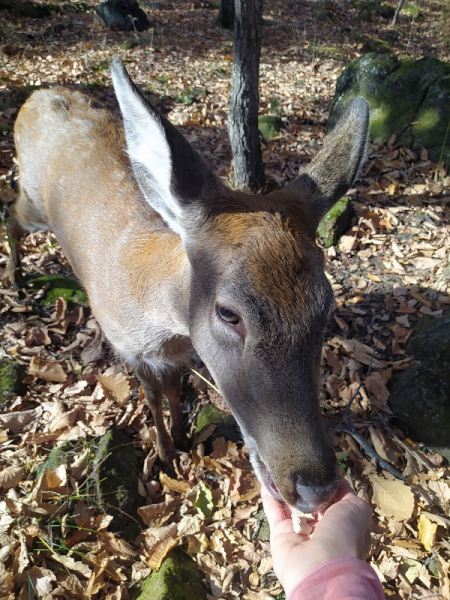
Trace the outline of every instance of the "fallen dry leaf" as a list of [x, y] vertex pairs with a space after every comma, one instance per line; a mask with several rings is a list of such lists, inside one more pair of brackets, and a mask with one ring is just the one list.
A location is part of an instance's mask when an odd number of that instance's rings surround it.
[[372, 500], [383, 516], [392, 517], [397, 520], [406, 520], [410, 518], [414, 509], [415, 504], [414, 499], [414, 495], [410, 488], [400, 480], [389, 480], [381, 476], [374, 474], [370, 474], [369, 478], [372, 484], [373, 492]]
[[120, 405], [128, 400], [131, 392], [130, 385], [127, 376], [123, 373], [113, 373], [114, 366], [103, 373], [98, 375], [98, 379], [105, 390], [110, 392]]
[[436, 540], [436, 534], [438, 525], [432, 521], [422, 514], [421, 513], [418, 523], [418, 527], [419, 537], [426, 550], [430, 551], [434, 545]]
[[5, 490], [13, 488], [21, 482], [23, 478], [24, 472], [25, 472], [23, 468], [11, 466], [0, 471], [0, 488], [3, 488]]
[[28, 368], [28, 374], [50, 381], [57, 382], [64, 382], [67, 380], [67, 376], [62, 367], [58, 362], [38, 358], [37, 356], [33, 356], [33, 357]]

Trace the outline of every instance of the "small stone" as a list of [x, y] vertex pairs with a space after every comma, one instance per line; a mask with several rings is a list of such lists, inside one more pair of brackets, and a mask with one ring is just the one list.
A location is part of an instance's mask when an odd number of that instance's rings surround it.
[[283, 122], [281, 118], [277, 116], [267, 115], [258, 118], [258, 128], [262, 136], [266, 140], [270, 140], [277, 137], [283, 127]]
[[141, 591], [135, 600], [206, 600], [206, 591], [202, 584], [203, 574], [199, 569], [196, 562], [178, 548], [169, 552], [159, 571], [152, 573], [145, 581], [142, 586]]
[[317, 232], [320, 239], [325, 247], [328, 248], [335, 245], [339, 239], [350, 227], [353, 211], [350, 197], [343, 197], [332, 207], [322, 219], [319, 224]]
[[23, 380], [26, 375], [26, 367], [10, 359], [0, 359], [0, 407], [10, 394], [20, 395], [24, 394], [27, 388], [23, 381]]
[[235, 418], [231, 415], [224, 412], [219, 409], [213, 404], [208, 404], [200, 409], [197, 418], [195, 432], [197, 435], [208, 426], [212, 424], [218, 425], [209, 439], [213, 440], [219, 437], [223, 437], [228, 440], [235, 441], [240, 440], [241, 436], [239, 432]]

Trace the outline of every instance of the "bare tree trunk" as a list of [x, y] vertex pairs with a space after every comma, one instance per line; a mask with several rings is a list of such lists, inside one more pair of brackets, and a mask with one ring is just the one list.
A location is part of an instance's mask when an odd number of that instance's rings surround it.
[[218, 20], [219, 25], [224, 28], [230, 29], [234, 29], [235, 7], [235, 0], [221, 0], [221, 5]]
[[393, 29], [394, 28], [396, 27], [396, 23], [401, 9], [404, 2], [404, 0], [398, 0], [398, 2], [394, 16], [390, 25]]
[[262, 159], [258, 128], [258, 115], [259, 93], [258, 88], [262, 30], [262, 0], [235, 0], [234, 53], [228, 126], [234, 161], [235, 187], [255, 191], [261, 190], [265, 183], [264, 166]]

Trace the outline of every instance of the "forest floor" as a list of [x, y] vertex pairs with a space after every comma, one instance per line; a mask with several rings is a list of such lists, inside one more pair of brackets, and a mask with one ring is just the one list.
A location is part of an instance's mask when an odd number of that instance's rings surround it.
[[[168, 551], [179, 544], [196, 559], [205, 577], [209, 598], [253, 600], [284, 597], [273, 572], [268, 541], [257, 538], [261, 524], [259, 488], [241, 444], [220, 440], [203, 456], [204, 438], [190, 454], [179, 454], [176, 480], [160, 474], [154, 446], [155, 434], [149, 412], [131, 372], [104, 346], [103, 356], [93, 363], [88, 344], [100, 336], [88, 307], [69, 308], [59, 299], [51, 310], [43, 309], [33, 288], [19, 295], [5, 277], [0, 282], [0, 357], [12, 358], [27, 368], [27, 393], [8, 400], [0, 417], [0, 597], [24, 600], [34, 598], [127, 599], [152, 569], [158, 568]], [[442, 167], [429, 161], [425, 149], [419, 157], [392, 141], [370, 148], [367, 164], [351, 195], [355, 210], [354, 222], [338, 247], [327, 250], [327, 271], [338, 302], [323, 351], [321, 403], [332, 434], [341, 473], [375, 509], [370, 559], [390, 600], [435, 598], [450, 600], [450, 469], [447, 462], [415, 439], [391, 416], [386, 385], [394, 371], [401, 370], [413, 362], [404, 349], [415, 324], [425, 317], [439, 317], [450, 304], [450, 282], [444, 277], [450, 251], [450, 177]], [[59, 84], [84, 91], [117, 111], [108, 68], [111, 58], [119, 54], [133, 78], [184, 134], [221, 178], [231, 178], [231, 153], [226, 128], [233, 50], [232, 33], [217, 27], [218, 6], [212, 2], [159, 1], [143, 4], [154, 30], [140, 34], [110, 32], [101, 26], [90, 3], [82, 13], [67, 5], [43, 19], [29, 19], [1, 10], [0, 58], [0, 193], [6, 202], [15, 197], [8, 185], [14, 158], [12, 126], [21, 104], [35, 87]], [[327, 0], [320, 2], [266, 0], [264, 11], [264, 28], [260, 75], [260, 114], [280, 114], [286, 126], [277, 139], [262, 144], [267, 176], [275, 188], [292, 180], [320, 149], [336, 81], [346, 64], [358, 57], [365, 39], [389, 37], [393, 54], [450, 59], [445, 6], [435, 3], [420, 3], [421, 19], [401, 13], [395, 35], [376, 10], [363, 13], [348, 2]], [[141, 512], [146, 528], [129, 543], [109, 532], [109, 511], [100, 509], [91, 488], [90, 457], [95, 440], [112, 428], [124, 429], [132, 438], [140, 466], [138, 489], [145, 505]], [[31, 233], [23, 243], [25, 273], [68, 274], [69, 268], [55, 240], [49, 232]], [[41, 471], [53, 445], [71, 442], [71, 463]], [[404, 475], [404, 481], [380, 467], [366, 452], [368, 446]], [[9, 251], [4, 226], [0, 231], [0, 269], [5, 268]], [[352, 430], [342, 416], [348, 401], [358, 391], [351, 408]], [[205, 393], [186, 417], [189, 429], [199, 405], [205, 402]], [[363, 447], [354, 437], [355, 430], [366, 440]]]

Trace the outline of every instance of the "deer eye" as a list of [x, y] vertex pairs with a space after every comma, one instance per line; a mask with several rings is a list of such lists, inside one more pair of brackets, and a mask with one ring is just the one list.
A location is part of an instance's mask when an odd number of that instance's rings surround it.
[[218, 315], [220, 319], [226, 323], [236, 325], [239, 323], [240, 319], [238, 315], [231, 310], [225, 307], [219, 306], [218, 305], [216, 309]]

